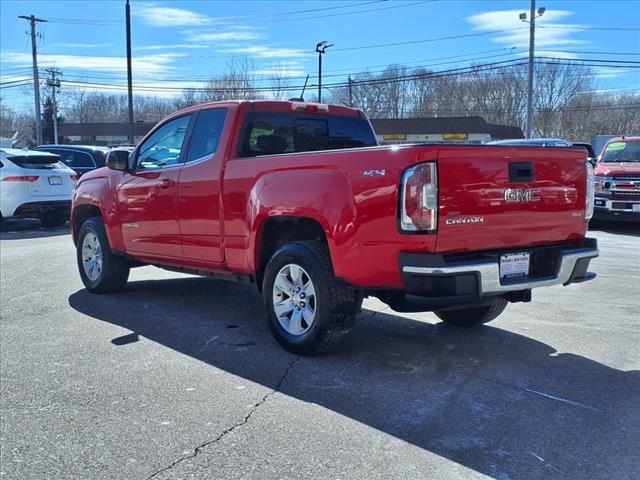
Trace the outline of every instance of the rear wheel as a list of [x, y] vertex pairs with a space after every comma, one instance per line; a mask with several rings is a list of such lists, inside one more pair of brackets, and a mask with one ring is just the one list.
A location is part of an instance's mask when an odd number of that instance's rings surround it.
[[337, 347], [350, 331], [354, 323], [362, 299], [356, 290], [340, 285], [335, 276], [327, 249], [322, 243], [315, 241], [289, 243], [280, 248], [271, 258], [265, 270], [262, 292], [265, 305], [267, 310], [269, 326], [276, 340], [287, 350], [293, 353], [307, 355], [325, 352]]
[[470, 326], [488, 323], [498, 317], [505, 309], [508, 302], [503, 299], [499, 299], [487, 305], [474, 307], [450, 309], [435, 311], [435, 315], [443, 321], [443, 322], [459, 326]]
[[61, 226], [65, 224], [69, 217], [66, 213], [49, 213], [44, 215], [40, 217], [40, 220], [43, 225], [48, 228], [57, 227]]
[[95, 293], [115, 293], [123, 290], [127, 282], [130, 267], [126, 259], [112, 253], [101, 218], [93, 217], [85, 221], [80, 228], [77, 241], [77, 261], [81, 279], [88, 290]]

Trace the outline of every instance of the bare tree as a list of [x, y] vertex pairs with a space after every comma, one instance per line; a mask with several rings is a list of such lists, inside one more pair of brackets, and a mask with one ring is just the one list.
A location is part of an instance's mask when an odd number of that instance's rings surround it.
[[288, 97], [287, 92], [290, 85], [290, 78], [288, 64], [285, 62], [280, 62], [270, 73], [271, 77], [270, 82], [270, 86], [272, 95], [275, 100], [282, 100]]
[[562, 136], [560, 112], [583, 91], [590, 89], [592, 86], [593, 72], [589, 69], [570, 63], [550, 62], [541, 62], [536, 67], [536, 75], [534, 85], [534, 102], [535, 110], [534, 125], [536, 135], [543, 137]]
[[233, 59], [227, 65], [227, 72], [219, 79], [215, 79], [209, 80], [206, 84], [205, 90], [201, 96], [201, 101], [209, 101], [255, 99], [259, 97], [256, 87], [255, 76], [253, 72], [255, 71], [255, 65], [248, 59], [245, 58], [241, 59]]

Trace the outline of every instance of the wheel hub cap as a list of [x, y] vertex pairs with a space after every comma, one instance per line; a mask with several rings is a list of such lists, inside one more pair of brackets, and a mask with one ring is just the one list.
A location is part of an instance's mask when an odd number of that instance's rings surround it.
[[102, 271], [102, 252], [100, 242], [96, 234], [90, 231], [83, 239], [82, 248], [82, 261], [85, 274], [90, 281], [94, 282], [99, 278]]
[[280, 324], [287, 332], [293, 335], [302, 335], [310, 329], [315, 319], [316, 309], [316, 298], [314, 285], [309, 275], [301, 266], [294, 264], [288, 264], [281, 268], [276, 277], [273, 288], [273, 308]]

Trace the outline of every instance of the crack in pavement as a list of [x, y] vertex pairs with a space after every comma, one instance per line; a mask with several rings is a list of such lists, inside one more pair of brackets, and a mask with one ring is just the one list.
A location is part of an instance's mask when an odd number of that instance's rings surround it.
[[168, 466], [156, 471], [146, 478], [150, 480], [159, 475], [171, 469], [182, 462], [196, 457], [202, 450], [208, 446], [216, 443], [223, 439], [226, 435], [232, 432], [236, 429], [246, 424], [254, 413], [264, 404], [269, 397], [279, 391], [290, 371], [293, 367], [301, 358], [300, 356], [296, 356], [289, 364], [275, 386], [270, 392], [263, 396], [261, 400], [255, 404], [253, 406], [243, 420], [222, 431], [216, 438], [198, 445], [191, 453], [171, 462]]

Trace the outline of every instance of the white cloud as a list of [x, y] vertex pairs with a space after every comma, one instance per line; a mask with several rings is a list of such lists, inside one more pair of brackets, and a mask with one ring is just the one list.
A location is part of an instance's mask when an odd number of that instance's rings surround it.
[[[63, 70], [67, 68], [74, 69], [81, 69], [89, 71], [114, 72], [125, 74], [127, 70], [126, 57], [104, 56], [83, 56], [68, 54], [59, 55], [51, 54], [42, 54], [38, 55], [39, 64], [43, 67], [54, 66]], [[132, 58], [132, 69], [135, 75], [159, 75], [176, 68], [171, 64], [176, 60], [185, 56], [168, 52], [159, 54], [138, 56]], [[2, 51], [0, 58], [3, 63], [31, 66], [31, 54], [18, 52]]]
[[192, 34], [187, 37], [187, 41], [196, 42], [207, 42], [228, 41], [232, 40], [241, 41], [255, 40], [256, 39], [262, 38], [262, 35], [255, 32], [243, 30], [244, 31], [230, 31], [220, 32], [198, 33]]
[[70, 48], [92, 49], [93, 48], [101, 48], [113, 46], [113, 44], [109, 43], [97, 43], [93, 44], [75, 43], [57, 43], [52, 45], [53, 47]]
[[258, 58], [297, 58], [308, 57], [312, 55], [312, 53], [298, 49], [284, 48], [280, 48], [265, 46], [248, 46], [246, 47], [240, 47], [223, 50], [224, 52], [242, 55], [245, 55]]
[[132, 9], [133, 15], [142, 19], [144, 24], [161, 27], [190, 26], [197, 26], [208, 25], [212, 23], [212, 19], [206, 16], [190, 10], [179, 8], [158, 6], [152, 3], [136, 3]]
[[[473, 26], [474, 30], [488, 32], [498, 30], [514, 30], [507, 32], [503, 32], [492, 38], [496, 42], [527, 49], [529, 41], [529, 25], [519, 20], [519, 15], [524, 10], [501, 10], [482, 13], [466, 18]], [[581, 25], [562, 23], [558, 23], [558, 21], [572, 15], [573, 11], [563, 10], [547, 10], [542, 16], [536, 19], [536, 43], [537, 47], [545, 47], [550, 50], [555, 48], [578, 45], [589, 43], [588, 41], [570, 38], [572, 34], [581, 31]]]
[[210, 48], [210, 45], [196, 44], [174, 44], [170, 45], [164, 44], [158, 45], [150, 45], [133, 47], [134, 50], [141, 51], [151, 51], [162, 50], [169, 51], [177, 49], [195, 49]]

